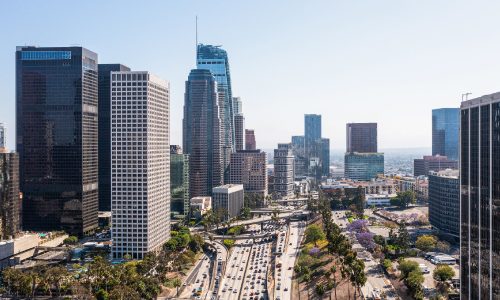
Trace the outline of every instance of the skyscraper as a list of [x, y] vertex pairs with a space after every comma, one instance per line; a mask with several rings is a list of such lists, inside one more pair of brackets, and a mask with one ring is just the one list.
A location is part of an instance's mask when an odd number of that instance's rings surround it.
[[379, 175], [384, 175], [384, 157], [383, 153], [359, 153], [355, 152], [353, 153], [345, 153], [344, 163], [345, 167], [344, 172], [346, 178], [359, 181], [368, 181], [375, 178]]
[[304, 136], [292, 136], [292, 153], [294, 156], [294, 179], [297, 180], [301, 178], [307, 177], [308, 173], [308, 160], [305, 153], [305, 141]]
[[190, 203], [189, 202], [190, 197], [189, 194], [189, 154], [183, 154], [180, 146], [176, 145], [170, 145], [170, 171], [171, 203], [171, 212], [178, 214], [187, 215], [189, 212]]
[[16, 57], [16, 141], [20, 164], [20, 186], [23, 193], [23, 224], [25, 229], [34, 230], [64, 230], [72, 234], [82, 235], [93, 231], [98, 225], [98, 54], [81, 47], [17, 47]]
[[199, 44], [197, 46], [197, 68], [200, 69], [209, 70], [214, 77], [220, 90], [218, 92], [223, 95], [223, 101], [218, 105], [223, 108], [223, 125], [224, 131], [222, 134], [222, 146], [230, 146], [233, 150], [235, 147], [234, 124], [234, 114], [230, 70], [227, 52], [218, 46]]
[[328, 177], [330, 174], [330, 139], [326, 138], [322, 138], [321, 141], [321, 146], [322, 144], [321, 151], [321, 155], [322, 171], [322, 175]]
[[500, 299], [500, 139], [500, 92], [461, 102], [460, 133], [460, 244], [461, 299]]
[[459, 144], [459, 130], [460, 108], [441, 108], [441, 109], [432, 109], [432, 156], [436, 155], [447, 156], [450, 160], [454, 160], [458, 161], [459, 151], [458, 152]]
[[305, 145], [305, 149], [306, 155], [309, 160], [313, 157], [320, 157], [320, 147], [321, 143], [320, 141], [322, 136], [321, 129], [321, 115], [313, 114], [304, 114], [304, 124], [305, 132], [304, 130]]
[[99, 177], [99, 211], [111, 211], [111, 104], [111, 71], [130, 71], [130, 68], [120, 64], [98, 64], [98, 71], [98, 133], [99, 139], [98, 139]]
[[236, 151], [244, 150], [244, 118], [243, 114], [240, 113], [235, 115], [235, 141]]
[[245, 129], [245, 150], [256, 150], [256, 141], [255, 134], [253, 129]]
[[210, 71], [203, 69], [195, 69], [190, 72], [186, 85], [183, 124], [183, 148], [185, 153], [190, 155], [190, 197], [206, 196], [211, 195], [212, 188], [223, 184], [224, 169], [222, 156], [221, 123], [219, 104], [219, 97], [217, 83]]
[[274, 192], [276, 196], [283, 197], [289, 197], [293, 196], [294, 192], [294, 157], [292, 151], [292, 145], [289, 143], [278, 143], [278, 148], [274, 150]]
[[347, 123], [346, 126], [346, 142], [347, 146], [346, 152], [371, 153], [377, 153], [377, 123]]
[[[230, 175], [230, 184], [243, 184], [245, 193], [256, 194], [262, 197], [263, 201], [267, 194], [268, 187], [267, 170], [267, 153], [260, 150], [243, 150], [231, 154]], [[260, 204], [264, 204], [264, 201]]]
[[111, 72], [112, 82], [111, 124], [112, 140], [111, 178], [112, 194], [112, 236], [113, 240], [112, 251], [114, 258], [122, 258], [126, 253], [137, 259], [142, 259], [146, 253], [159, 250], [168, 239], [170, 235], [170, 189], [169, 108], [169, 87], [167, 82], [147, 72], [122, 72]]
[[4, 124], [2, 123], [0, 123], [0, 148], [4, 148], [7, 147], [6, 142], [6, 128]]
[[19, 187], [19, 163], [18, 154], [13, 152], [9, 153], [4, 149], [0, 149], [0, 238], [4, 240], [14, 237], [21, 231], [21, 203]]
[[448, 235], [456, 240], [459, 239], [460, 202], [459, 195], [460, 191], [459, 184], [459, 171], [457, 170], [448, 169], [437, 172], [431, 172], [429, 176], [429, 183], [428, 187], [429, 199], [429, 221], [432, 226], [438, 230], [440, 234]]
[[242, 102], [240, 97], [233, 97], [233, 105], [234, 115], [236, 115], [242, 113], [243, 113], [242, 108]]

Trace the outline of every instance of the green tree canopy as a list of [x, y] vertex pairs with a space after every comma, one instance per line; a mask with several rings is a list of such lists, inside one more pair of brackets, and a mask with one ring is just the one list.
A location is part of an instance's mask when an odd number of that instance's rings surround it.
[[417, 248], [423, 251], [427, 252], [435, 249], [437, 244], [437, 238], [431, 235], [422, 235], [417, 238], [415, 245]]
[[320, 226], [314, 224], [307, 227], [305, 232], [306, 238], [306, 243], [313, 242], [317, 247], [317, 242], [323, 239], [325, 239], [325, 234], [321, 228]]
[[452, 267], [451, 267], [448, 265], [438, 265], [435, 269], [433, 273], [433, 278], [437, 281], [443, 282], [448, 280], [452, 279], [455, 274], [455, 272]]

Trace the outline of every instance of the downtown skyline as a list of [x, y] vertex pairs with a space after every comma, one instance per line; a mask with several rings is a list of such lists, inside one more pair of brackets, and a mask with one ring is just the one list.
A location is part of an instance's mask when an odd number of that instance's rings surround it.
[[[112, 37], [104, 32], [92, 34], [94, 26], [102, 26], [115, 19], [108, 14], [112, 8], [124, 13], [133, 11], [133, 6], [101, 4], [95, 17], [97, 25], [88, 24], [72, 15], [47, 20], [46, 16], [54, 9], [62, 13], [68, 10], [55, 2], [44, 7], [34, 4], [5, 4], [4, 12], [11, 11], [9, 15], [2, 15], [1, 24], [15, 29], [6, 33], [0, 51], [0, 65], [4, 71], [0, 76], [0, 97], [4, 104], [0, 117], [7, 127], [9, 148], [14, 149], [14, 73], [13, 58], [15, 46], [28, 44], [68, 46], [77, 43], [100, 54], [100, 62], [118, 63], [124, 62], [133, 69], [147, 69], [171, 82], [172, 96], [171, 144], [181, 144], [184, 82], [191, 68], [195, 67], [195, 15], [199, 18], [199, 43], [222, 45], [229, 55], [233, 84], [233, 95], [243, 97], [245, 104], [245, 122], [249, 128], [254, 128], [260, 148], [271, 149], [279, 142], [276, 136], [291, 136], [300, 133], [302, 125], [295, 121], [301, 119], [304, 113], [321, 113], [323, 118], [324, 136], [331, 139], [331, 149], [342, 149], [345, 139], [344, 125], [349, 122], [378, 122], [380, 127], [379, 148], [429, 147], [431, 143], [430, 109], [434, 108], [459, 106], [461, 93], [472, 92], [475, 97], [495, 91], [494, 72], [500, 64], [491, 58], [500, 46], [493, 44], [478, 57], [472, 44], [499, 33], [490, 20], [479, 24], [469, 24], [466, 31], [460, 19], [468, 13], [480, 13], [485, 16], [496, 8], [458, 3], [451, 8], [443, 4], [419, 3], [418, 7], [411, 4], [382, 3], [374, 12], [371, 3], [360, 7], [354, 4], [323, 3], [302, 8], [293, 2], [283, 13], [273, 13], [276, 4], [257, 5], [221, 3], [212, 7], [203, 3], [193, 9], [193, 5], [152, 3], [138, 18], [147, 26], [154, 26], [152, 31], [166, 37], [152, 43], [149, 35], [142, 37], [135, 34], [137, 29], [120, 31]], [[228, 19], [223, 20], [212, 17], [222, 5], [228, 10]], [[289, 66], [293, 63], [297, 70], [293, 76], [283, 68], [269, 69], [269, 66]], [[71, 30], [61, 28], [59, 24], [70, 19], [75, 22]], [[255, 12], [262, 24], [255, 27], [248, 11]], [[383, 12], [383, 7], [397, 11], [400, 16], [387, 16], [392, 12]], [[137, 42], [132, 43], [123, 37], [132, 33]], [[279, 114], [280, 108], [290, 103], [286, 114]], [[427, 22], [422, 24], [418, 16], [424, 12]], [[480, 80], [474, 78], [474, 73], [487, 74]], [[267, 53], [257, 59], [250, 59], [257, 53]], [[435, 26], [434, 33], [428, 34], [428, 26]], [[315, 59], [295, 59], [305, 55]], [[43, 20], [44, 24], [39, 30], [36, 25]], [[350, 34], [356, 34], [357, 39], [349, 38]], [[461, 58], [479, 57], [470, 61]], [[292, 21], [299, 15], [301, 22]], [[455, 49], [459, 44], [463, 49], [459, 51]], [[413, 40], [408, 43], [408, 32]], [[351, 23], [356, 19], [365, 19], [359, 22]], [[78, 18], [84, 14], [74, 12]], [[382, 111], [379, 107], [392, 107]], [[384, 22], [376, 22], [384, 16]], [[392, 29], [396, 24], [402, 28]], [[445, 26], [441, 18], [448, 22]], [[472, 35], [481, 32], [478, 37]]]

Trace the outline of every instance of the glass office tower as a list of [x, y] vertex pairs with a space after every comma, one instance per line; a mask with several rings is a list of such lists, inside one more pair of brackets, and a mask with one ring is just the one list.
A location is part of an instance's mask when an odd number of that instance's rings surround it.
[[23, 220], [24, 230], [64, 230], [72, 234], [82, 235], [93, 231], [98, 224], [98, 54], [81, 47], [18, 47], [16, 53], [16, 141], [20, 162], [20, 186], [23, 193]]
[[442, 108], [432, 110], [432, 156], [437, 155], [446, 156], [451, 160], [458, 160], [459, 153], [458, 149], [459, 145], [459, 122], [460, 108]]
[[235, 150], [234, 122], [234, 115], [230, 70], [227, 52], [219, 46], [199, 44], [197, 46], [197, 68], [208, 70], [212, 73], [218, 85], [219, 93], [223, 93], [224, 101], [220, 104], [223, 109], [223, 121], [224, 125], [223, 140], [223, 146], [229, 146]]
[[99, 142], [98, 140], [99, 155], [99, 211], [111, 211], [111, 120], [111, 71], [130, 71], [130, 68], [120, 64], [98, 64], [98, 95], [99, 99], [98, 104], [99, 119], [98, 130]]
[[500, 299], [500, 93], [496, 93], [469, 100], [461, 103], [460, 166], [460, 250], [461, 299]]

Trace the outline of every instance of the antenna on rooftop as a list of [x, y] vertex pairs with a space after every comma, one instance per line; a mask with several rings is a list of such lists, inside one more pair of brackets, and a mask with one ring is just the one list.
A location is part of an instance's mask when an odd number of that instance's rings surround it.
[[196, 59], [197, 57], [198, 41], [198, 18], [196, 14], [195, 29], [195, 40], [196, 46], [195, 44], [196, 48]]
[[462, 96], [462, 101], [464, 101], [464, 97], [466, 102], [468, 100], [468, 96], [472, 94], [473, 93], [467, 92], [465, 93], [463, 93]]

